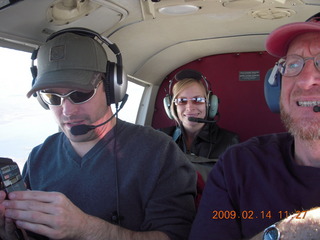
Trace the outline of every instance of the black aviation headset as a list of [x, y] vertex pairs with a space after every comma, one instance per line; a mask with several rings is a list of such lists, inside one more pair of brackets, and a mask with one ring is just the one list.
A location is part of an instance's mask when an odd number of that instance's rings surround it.
[[206, 88], [207, 93], [206, 100], [206, 107], [207, 111], [206, 115], [206, 119], [212, 119], [217, 115], [218, 111], [218, 103], [219, 101], [217, 96], [213, 94], [210, 87], [210, 83], [209, 83], [204, 75], [199, 72], [195, 70], [189, 69], [184, 69], [177, 73], [169, 82], [168, 92], [163, 101], [165, 111], [168, 117], [173, 120], [174, 118], [172, 113], [170, 109], [173, 99], [172, 92], [172, 85], [174, 81], [179, 81], [184, 79], [189, 78], [195, 79], [199, 81], [203, 81]]
[[[100, 45], [106, 44], [113, 53], [115, 54], [117, 62], [115, 63], [108, 60], [107, 62], [104, 83], [105, 90], [106, 94], [107, 104], [117, 104], [122, 101], [126, 94], [127, 86], [127, 76], [123, 69], [121, 52], [120, 51], [116, 44], [111, 42], [108, 38], [102, 36], [96, 32], [89, 29], [83, 28], [68, 28], [56, 32], [49, 36], [46, 41], [47, 42], [60, 35], [66, 33], [72, 33], [77, 34], [83, 36], [87, 36], [94, 39], [96, 38], [101, 41]], [[33, 79], [32, 86], [35, 84], [36, 77], [38, 72], [37, 68], [34, 64], [35, 59], [36, 60], [39, 48], [33, 52], [31, 57], [32, 61], [31, 71]], [[43, 108], [49, 109], [49, 107], [40, 97], [37, 93], [34, 93], [33, 96], [37, 97], [37, 98]]]
[[[85, 125], [73, 126], [76, 127], [80, 127], [73, 133], [71, 128], [72, 134], [77, 135], [82, 135], [95, 128], [105, 124], [108, 122], [120, 111], [127, 100], [128, 96], [126, 93], [127, 87], [127, 76], [123, 70], [122, 59], [120, 51], [117, 46], [108, 39], [93, 31], [88, 29], [82, 28], [69, 28], [62, 30], [58, 31], [49, 36], [46, 42], [62, 34], [67, 33], [72, 33], [77, 34], [83, 36], [87, 36], [94, 39], [96, 38], [100, 40], [101, 44], [106, 44], [116, 56], [117, 61], [116, 63], [109, 61], [107, 61], [104, 83], [106, 95], [107, 103], [108, 105], [121, 103], [120, 107], [116, 111], [108, 120], [98, 125]], [[114, 147], [115, 157], [114, 162], [116, 175], [115, 179], [116, 197], [116, 210], [111, 213], [110, 221], [115, 224], [121, 225], [121, 221], [124, 217], [120, 215], [120, 204], [118, 176], [117, 156], [116, 151], [116, 138], [115, 136]], [[32, 86], [34, 85], [37, 75], [37, 67], [33, 64], [36, 59], [39, 48], [33, 52], [32, 57], [32, 62], [31, 71], [33, 78]], [[32, 94], [37, 98], [40, 103], [45, 109], [49, 109], [49, 107], [41, 98], [37, 93]], [[117, 129], [115, 127], [115, 132]]]

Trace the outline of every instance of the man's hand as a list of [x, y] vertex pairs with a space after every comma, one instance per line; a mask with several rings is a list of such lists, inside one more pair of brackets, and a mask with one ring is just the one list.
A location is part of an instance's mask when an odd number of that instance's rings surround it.
[[320, 239], [320, 207], [313, 209], [299, 212], [290, 216], [279, 223], [278, 227], [281, 234], [281, 240], [286, 240], [297, 239], [301, 240]]
[[[99, 240], [111, 240], [115, 239], [130, 240], [147, 240], [151, 239], [160, 240], [169, 240], [169, 238], [165, 233], [158, 231], [136, 232], [115, 225], [96, 217], [88, 215], [83, 212], [70, 201], [66, 196], [61, 193], [55, 192], [27, 191], [17, 191], [9, 193], [9, 200], [4, 200], [2, 205], [7, 209], [2, 211], [6, 219], [13, 219], [18, 227], [25, 229], [38, 234], [46, 236], [52, 239]], [[9, 231], [6, 226], [6, 232], [11, 232]]]
[[[1, 239], [10, 240], [15, 240], [19, 239], [18, 231], [20, 231], [22, 230], [18, 230], [14, 222], [11, 218], [6, 218], [5, 216], [5, 212], [6, 210], [4, 204], [3, 206], [4, 199], [5, 201], [6, 194], [4, 191], [0, 191], [0, 237]], [[24, 234], [24, 236], [26, 236], [25, 233], [20, 232], [20, 234]]]
[[[281, 235], [281, 240], [288, 240], [297, 239], [301, 240], [320, 239], [320, 207], [312, 209], [298, 212], [288, 217], [277, 223], [277, 227]], [[249, 240], [258, 240], [262, 239], [263, 231], [253, 238]]]
[[[87, 215], [78, 208], [67, 198], [63, 194], [55, 192], [27, 191], [17, 191], [9, 194], [9, 200], [4, 200], [0, 212], [2, 215], [1, 229], [4, 229], [3, 213], [6, 219], [5, 224], [5, 232], [9, 234], [12, 229], [12, 225], [10, 225], [10, 219], [14, 219], [17, 226], [24, 229], [46, 236], [52, 239], [62, 239], [64, 238], [77, 239], [77, 234], [86, 227], [85, 220], [87, 219]], [[6, 209], [4, 212], [3, 205]]]

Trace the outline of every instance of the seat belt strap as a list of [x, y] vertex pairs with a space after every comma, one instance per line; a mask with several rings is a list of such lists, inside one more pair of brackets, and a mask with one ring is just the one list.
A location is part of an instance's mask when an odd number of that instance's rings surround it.
[[175, 142], [177, 139], [178, 139], [181, 134], [181, 129], [177, 127], [174, 132], [172, 138]]

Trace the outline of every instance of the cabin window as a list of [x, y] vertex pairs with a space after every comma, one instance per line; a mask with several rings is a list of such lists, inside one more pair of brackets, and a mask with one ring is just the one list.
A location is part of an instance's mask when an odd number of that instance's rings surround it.
[[[127, 93], [129, 96], [127, 101], [121, 110], [119, 111], [118, 116], [119, 118], [128, 122], [135, 123], [136, 121], [141, 99], [145, 88], [144, 86], [128, 81], [128, 84]], [[112, 108], [114, 113], [115, 113], [115, 106], [116, 105], [112, 104]], [[117, 105], [120, 106], [121, 102]]]
[[[0, 47], [1, 84], [0, 105], [0, 131], [1, 135], [0, 140], [0, 157], [8, 157], [13, 159], [19, 166], [21, 170], [32, 148], [41, 143], [50, 135], [58, 131], [58, 127], [54, 120], [51, 112], [43, 109], [38, 102], [36, 98], [32, 97], [28, 99], [25, 94], [30, 90], [32, 79], [30, 70], [31, 62], [31, 53], [4, 48]], [[129, 96], [128, 100], [121, 111], [119, 112], [118, 117], [129, 122], [135, 123], [141, 98], [144, 90], [143, 86], [128, 81], [128, 91]]]
[[0, 131], [1, 135], [0, 140], [0, 156], [12, 158], [19, 166], [21, 170], [32, 148], [37, 145], [43, 142], [46, 137], [58, 131], [58, 127], [53, 118], [50, 111], [46, 111], [41, 107], [36, 98], [32, 97], [28, 99], [25, 94], [30, 90], [31, 86], [32, 78], [30, 70], [31, 62], [31, 53], [4, 48], [0, 48], [1, 81], [0, 108]]

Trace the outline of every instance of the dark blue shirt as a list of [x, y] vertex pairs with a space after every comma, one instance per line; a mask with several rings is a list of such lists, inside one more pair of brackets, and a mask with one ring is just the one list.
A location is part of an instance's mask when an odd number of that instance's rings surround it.
[[121, 226], [136, 231], [147, 231], [156, 230], [166, 232], [171, 239], [187, 239], [195, 213], [194, 199], [196, 188], [196, 175], [191, 165], [186, 159], [183, 153], [169, 137], [149, 127], [138, 126], [118, 120], [116, 126], [83, 157], [78, 156], [67, 137], [62, 132], [48, 137], [44, 143], [33, 149], [24, 168], [23, 175], [28, 187], [33, 190], [54, 191], [63, 193], [77, 206], [86, 213], [111, 222], [113, 213], [119, 210], [122, 217]]
[[194, 222], [190, 236], [190, 240], [220, 240], [245, 239], [250, 238], [262, 231], [267, 227], [295, 212], [306, 210], [320, 205], [320, 172], [319, 168], [297, 165], [293, 159], [293, 137], [287, 133], [283, 133], [251, 138], [247, 141], [231, 147], [226, 151], [210, 173], [202, 197], [196, 218]]

